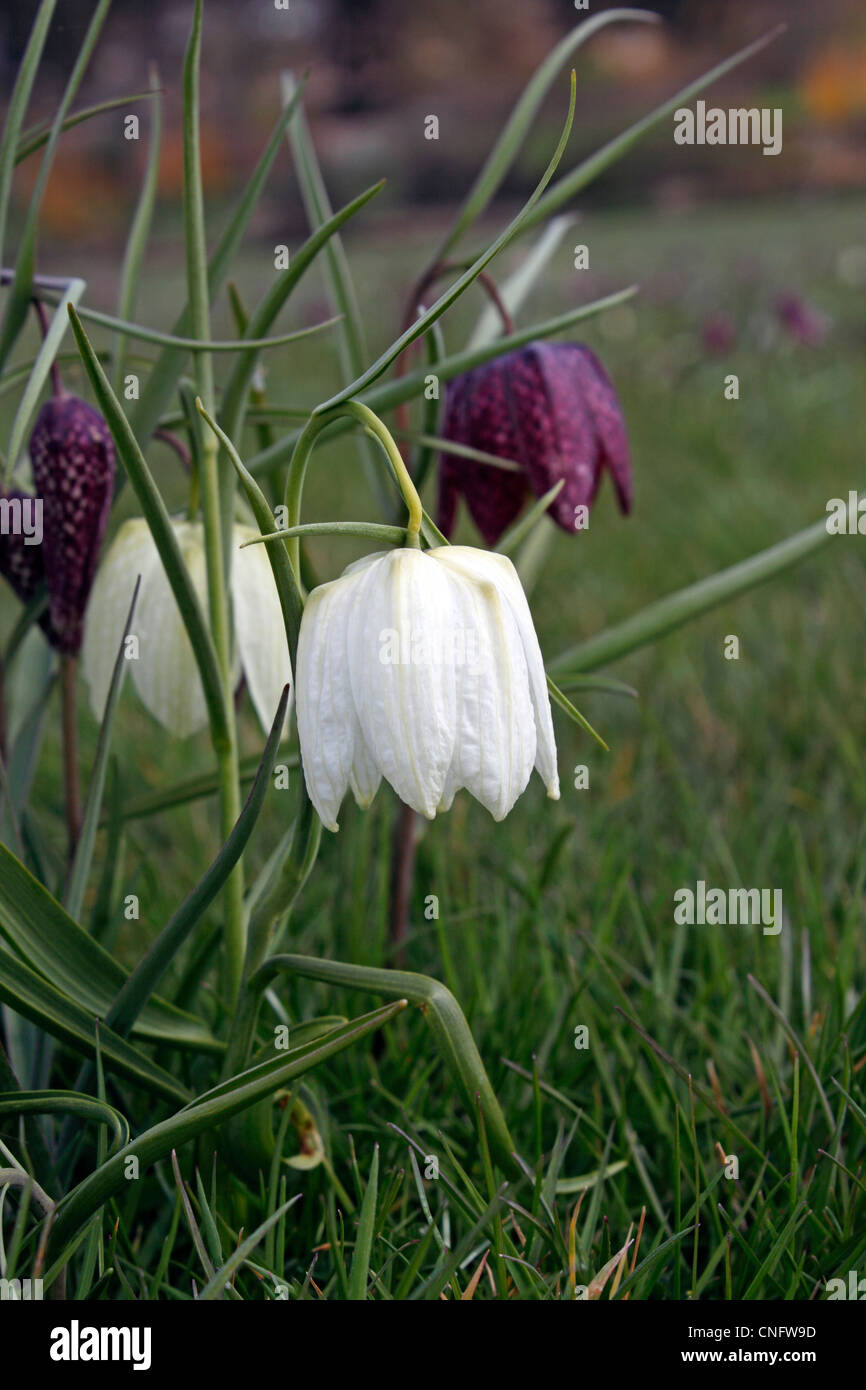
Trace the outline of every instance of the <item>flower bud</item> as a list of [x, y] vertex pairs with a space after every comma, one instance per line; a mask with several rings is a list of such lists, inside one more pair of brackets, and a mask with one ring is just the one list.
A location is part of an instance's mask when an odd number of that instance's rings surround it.
[[561, 479], [565, 483], [548, 511], [562, 529], [574, 531], [578, 506], [592, 506], [605, 468], [610, 468], [621, 511], [631, 510], [632, 480], [628, 442], [621, 406], [612, 384], [596, 355], [585, 344], [533, 342], [456, 378], [448, 387], [443, 434], [450, 440], [519, 464], [518, 472], [445, 453], [440, 458], [437, 525], [448, 536], [453, 530], [459, 493], [463, 493], [472, 516], [487, 544], [494, 545], [523, 508], [528, 490], [541, 497]]
[[65, 394], [48, 401], [41, 410], [32, 433], [29, 446], [35, 490], [43, 503], [43, 564], [49, 599], [50, 642], [60, 652], [76, 654], [82, 643], [84, 614], [111, 505], [116, 456], [111, 435], [103, 417], [83, 400]]

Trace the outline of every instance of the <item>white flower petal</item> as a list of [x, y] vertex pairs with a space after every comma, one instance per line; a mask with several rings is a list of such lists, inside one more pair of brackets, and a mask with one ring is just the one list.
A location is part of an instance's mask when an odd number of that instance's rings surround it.
[[251, 528], [238, 525], [233, 528], [234, 551], [231, 570], [231, 589], [235, 640], [252, 702], [264, 731], [270, 730], [284, 686], [291, 683], [291, 667], [281, 606], [265, 545], [254, 545], [241, 550], [239, 545], [259, 534]]
[[[156, 551], [151, 542], [154, 560], [147, 575], [143, 575], [139, 604], [132, 627], [139, 639], [139, 660], [132, 664], [133, 682], [145, 706], [165, 728], [179, 737], [186, 737], [206, 727], [208, 720], [206, 704], [195, 658], [174, 596]], [[207, 613], [206, 561], [201, 523], [180, 520], [173, 523], [180, 549], [202, 608]]]
[[436, 657], [440, 642], [448, 639], [454, 624], [453, 587], [446, 576], [423, 552], [406, 548], [385, 554], [355, 575], [354, 613], [348, 636], [349, 670], [354, 704], [368, 751], [396, 793], [410, 806], [432, 820], [439, 806], [454, 748], [456, 729], [456, 698], [452, 670]]
[[527, 600], [515, 568], [508, 557], [466, 546], [443, 546], [430, 551], [429, 556], [474, 580], [492, 582], [507, 601], [516, 623], [526, 662], [530, 696], [535, 717], [536, 747], [535, 764], [551, 798], [558, 799], [560, 792], [552, 718], [543, 660]]
[[355, 746], [360, 734], [353, 704], [347, 664], [347, 636], [349, 623], [354, 617], [353, 601], [359, 580], [342, 577], [312, 590], [305, 606], [298, 644], [295, 698], [298, 730], [306, 785], [312, 803], [326, 828], [336, 832], [338, 811], [348, 786], [355, 757]]
[[455, 750], [445, 790], [443, 810], [448, 808], [457, 787], [464, 786], [500, 821], [506, 816], [528, 783], [536, 753], [535, 721], [529, 691], [527, 668], [520, 636], [511, 609], [492, 582], [471, 580], [452, 568], [456, 605], [460, 615], [460, 629], [454, 673], [457, 702], [458, 728]]
[[[89, 687], [90, 705], [95, 718], [101, 720], [137, 577], [142, 574], [142, 591], [158, 559], [146, 521], [137, 519], [128, 521], [121, 527], [98, 569], [88, 604], [82, 652], [82, 670]], [[143, 595], [140, 591], [136, 615], [141, 613]]]

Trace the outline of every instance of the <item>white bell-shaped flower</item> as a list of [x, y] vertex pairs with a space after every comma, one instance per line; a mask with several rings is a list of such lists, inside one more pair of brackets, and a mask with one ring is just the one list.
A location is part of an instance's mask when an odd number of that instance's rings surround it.
[[361, 807], [370, 804], [383, 775], [404, 802], [428, 818], [450, 808], [457, 790], [465, 786], [499, 821], [505, 817], [527, 785], [534, 764], [553, 799], [559, 796], [555, 743], [543, 661], [525, 594], [511, 561], [504, 556], [462, 546], [444, 546], [425, 552], [410, 547], [373, 555], [349, 566], [340, 578], [313, 590], [304, 609], [297, 656], [296, 709], [303, 765], [309, 795], [326, 828], [336, 831], [338, 809], [349, 786]]
[[[138, 642], [129, 666], [136, 690], [148, 710], [169, 732], [184, 738], [207, 726], [207, 708], [195, 657], [149, 529], [144, 519], [134, 519], [123, 524], [98, 571], [88, 607], [82, 655], [93, 715], [101, 719], [137, 576], [142, 579], [131, 632]], [[268, 557], [263, 546], [237, 547], [258, 535], [252, 528], [234, 525], [230, 589], [234, 637], [234, 682], [244, 673], [253, 705], [265, 731], [271, 726], [284, 685], [291, 682], [291, 668], [281, 608]], [[177, 540], [203, 610], [207, 613], [206, 563], [202, 522], [172, 519]]]

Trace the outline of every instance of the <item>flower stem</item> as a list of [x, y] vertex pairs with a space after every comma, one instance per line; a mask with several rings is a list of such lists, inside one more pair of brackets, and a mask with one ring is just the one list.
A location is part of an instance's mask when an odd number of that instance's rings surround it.
[[408, 919], [417, 843], [417, 814], [413, 809], [400, 801], [393, 837], [392, 863], [390, 887], [389, 938], [393, 953], [393, 965], [397, 968], [405, 968], [405, 940], [408, 929]]
[[80, 800], [78, 770], [76, 692], [77, 668], [77, 656], [65, 653], [61, 658], [61, 708], [65, 806], [68, 840], [69, 859], [71, 863], [77, 843], [80, 830]]
[[[212, 728], [212, 739], [218, 767], [221, 833], [226, 840], [239, 815], [241, 805], [236, 726], [231, 674], [231, 640], [228, 595], [228, 574], [223, 538], [224, 516], [228, 515], [221, 492], [217, 439], [210, 433], [202, 440], [200, 478], [205, 540], [209, 616], [222, 687], [225, 713], [224, 728], [219, 734]], [[202, 13], [202, 0], [196, 0], [192, 27], [184, 64], [184, 216], [188, 299], [192, 336], [200, 342], [210, 342], [210, 316], [199, 132], [199, 83]], [[235, 1003], [240, 985], [245, 949], [242, 860], [238, 863], [225, 885], [225, 942], [223, 992], [230, 1007]], [[207, 409], [213, 414], [215, 397], [212, 358], [208, 351], [195, 352], [195, 376], [198, 393]], [[233, 475], [227, 474], [225, 487], [233, 486]]]
[[[417, 548], [420, 544], [420, 532], [423, 510], [420, 498], [398, 447], [388, 429], [376, 414], [359, 401], [349, 400], [341, 403], [325, 414], [311, 417], [298, 439], [289, 466], [286, 489], [287, 526], [292, 529], [300, 524], [301, 502], [306, 470], [316, 441], [321, 432], [343, 415], [349, 415], [360, 423], [380, 444], [387, 455], [408, 510], [408, 520], [406, 530], [406, 546]], [[289, 551], [297, 579], [300, 584], [300, 543], [297, 536], [288, 541]]]

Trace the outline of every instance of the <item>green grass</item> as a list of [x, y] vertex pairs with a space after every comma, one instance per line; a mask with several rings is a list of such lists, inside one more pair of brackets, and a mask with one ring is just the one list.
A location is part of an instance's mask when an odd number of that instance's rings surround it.
[[[170, 1164], [145, 1172], [103, 1211], [100, 1259], [89, 1260], [87, 1238], [71, 1261], [72, 1286], [99, 1299], [191, 1297], [191, 1278], [204, 1287], [238, 1242], [298, 1193], [233, 1274], [242, 1298], [299, 1297], [459, 1297], [488, 1253], [473, 1297], [574, 1297], [643, 1226], [630, 1298], [813, 1298], [831, 1278], [866, 1268], [866, 1127], [863, 894], [866, 875], [863, 674], [864, 540], [840, 537], [798, 569], [617, 664], [612, 672], [638, 689], [638, 702], [580, 691], [580, 705], [611, 746], [609, 755], [557, 716], [562, 801], [546, 802], [538, 779], [500, 827], [462, 792], [451, 813], [425, 828], [418, 848], [406, 966], [444, 981], [464, 1008], [528, 1174], [496, 1199], [503, 1180], [415, 1008], [307, 1076], [298, 1092], [322, 1140], [324, 1161], [308, 1169], [284, 1165], [244, 1182], [224, 1136], [179, 1153], [190, 1206], [181, 1213]], [[534, 319], [636, 280], [643, 290], [631, 307], [586, 331], [621, 390], [637, 476], [634, 515], [620, 519], [607, 484], [585, 535], [556, 537], [530, 600], [549, 657], [659, 596], [740, 559], [820, 517], [828, 498], [862, 486], [864, 336], [854, 295], [835, 277], [836, 252], [858, 240], [862, 203], [588, 217], [572, 237], [591, 245], [591, 280], [572, 271], [566, 249], [531, 307]], [[371, 966], [394, 965], [387, 946], [388, 876], [396, 802], [386, 787], [367, 814], [345, 806], [338, 837], [327, 836], [281, 949]], [[119, 955], [130, 966], [199, 877], [217, 842], [214, 799], [129, 824], [109, 913]], [[211, 767], [206, 742], [170, 744], [126, 691], [114, 736], [123, 798]], [[749, 927], [676, 926], [673, 893], [700, 878], [712, 885], [781, 888], [786, 922], [779, 937]], [[351, 248], [374, 350], [393, 336], [403, 284], [424, 255], [420, 237], [384, 258], [381, 235]], [[312, 471], [305, 518], [369, 516], [354, 446], [341, 439]], [[327, 343], [275, 351], [267, 385], [273, 403], [312, 404], [335, 376]], [[823, 347], [803, 349], [768, 333], [776, 291], [797, 289], [834, 319]], [[293, 1024], [324, 1014], [358, 1015], [377, 1001], [281, 976], [272, 993]], [[39, 822], [61, 843], [59, 760], [51, 730], [31, 801]], [[294, 814], [291, 794], [271, 792], [249, 862], [251, 879]], [[741, 331], [725, 359], [706, 358], [699, 344], [702, 318], [726, 307]], [[329, 578], [359, 552], [352, 542], [315, 542], [309, 552], [318, 574]], [[153, 1102], [110, 1084], [107, 1097], [139, 1128], [155, 1119]], [[148, 321], [165, 323], [177, 302], [176, 280], [155, 281]], [[96, 1163], [94, 1129], [84, 1127], [73, 1173], [82, 1178]], [[267, 280], [249, 254], [236, 277], [251, 301]], [[80, 1063], [59, 1049], [52, 1085], [73, 1087]], [[446, 340], [457, 345], [475, 302], [445, 319]], [[296, 1132], [276, 1107], [274, 1124], [287, 1156], [298, 1151]], [[122, 922], [121, 896], [139, 893], [142, 921]], [[262, 738], [243, 710], [243, 751], [257, 752]], [[282, 1016], [266, 1005], [258, 1029], [263, 1046]], [[217, 1011], [217, 969], [210, 969], [203, 1011]], [[740, 401], [722, 399], [726, 372], [740, 376]], [[573, 790], [571, 768], [589, 765], [590, 790]], [[173, 477], [169, 455], [152, 447], [161, 482]], [[739, 1160], [739, 1179], [725, 1177], [717, 1149]], [[740, 637], [740, 660], [724, 660], [726, 635]], [[186, 953], [162, 993], [182, 986]], [[200, 1063], [182, 1063], [183, 1078], [196, 1087]], [[424, 917], [428, 894], [438, 898], [438, 921]], [[91, 755], [96, 727], [88, 720], [83, 755]], [[438, 1159], [440, 1178], [424, 1180], [430, 1157]], [[578, 1026], [588, 1027], [588, 1048], [574, 1046]], [[37, 1062], [22, 1033], [18, 1054]]]

